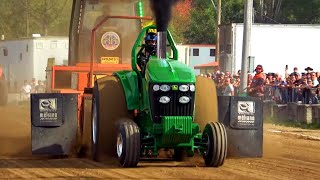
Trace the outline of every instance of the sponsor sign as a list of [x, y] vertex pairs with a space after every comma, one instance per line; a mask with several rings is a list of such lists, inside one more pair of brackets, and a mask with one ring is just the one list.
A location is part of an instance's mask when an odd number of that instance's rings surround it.
[[120, 38], [118, 34], [114, 32], [107, 32], [103, 34], [101, 38], [101, 43], [103, 47], [107, 50], [114, 50], [118, 48], [120, 44]]
[[101, 60], [101, 64], [119, 64], [120, 62], [120, 58], [118, 57], [101, 57], [100, 60]]
[[39, 113], [40, 121], [44, 122], [56, 122], [58, 119], [58, 114], [57, 109], [58, 111], [57, 104], [57, 98], [50, 98], [46, 99], [39, 99]]
[[238, 125], [251, 126], [251, 125], [254, 126], [255, 124], [255, 103], [252, 101], [238, 101], [237, 106], [237, 114], [238, 112], [237, 119]]

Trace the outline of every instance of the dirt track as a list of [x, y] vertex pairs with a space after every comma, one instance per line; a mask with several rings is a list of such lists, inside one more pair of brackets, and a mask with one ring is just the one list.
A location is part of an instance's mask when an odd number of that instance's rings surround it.
[[[180, 178], [197, 179], [298, 179], [319, 179], [320, 175], [320, 141], [292, 136], [288, 133], [273, 132], [273, 130], [284, 130], [287, 132], [292, 131], [297, 134], [296, 129], [277, 127], [270, 124], [265, 124], [264, 133], [264, 157], [251, 159], [227, 159], [223, 167], [217, 168], [209, 168], [203, 167], [202, 159], [198, 157], [193, 158], [189, 161], [181, 163], [175, 162], [140, 162], [138, 168], [126, 169], [119, 168], [117, 165], [112, 164], [115, 160], [110, 161], [110, 163], [99, 163], [86, 159], [49, 159], [32, 157], [30, 152], [31, 148], [30, 137], [30, 120], [29, 109], [23, 106], [12, 105], [6, 108], [0, 107], [0, 117], [1, 121], [0, 132], [0, 141], [1, 145], [0, 154], [0, 178], [68, 178], [111, 178], [164, 179], [176, 179]], [[316, 131], [304, 131], [303, 134], [311, 134], [320, 138], [320, 130]]]

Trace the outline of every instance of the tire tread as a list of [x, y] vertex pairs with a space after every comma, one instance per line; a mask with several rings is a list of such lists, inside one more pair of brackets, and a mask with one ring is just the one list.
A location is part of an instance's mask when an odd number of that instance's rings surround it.
[[136, 167], [140, 159], [140, 134], [139, 127], [132, 120], [128, 119], [124, 119], [123, 121], [122, 119], [119, 128], [119, 132], [124, 131], [125, 133], [125, 146], [123, 149], [125, 154], [124, 157], [120, 157], [119, 160], [121, 166], [124, 167]]
[[211, 122], [206, 125], [206, 127], [203, 133], [208, 133], [209, 138], [212, 142], [211, 141], [211, 146], [209, 149], [208, 155], [204, 157], [206, 166], [214, 167], [218, 167], [223, 165], [226, 158], [227, 152], [227, 140], [226, 131], [224, 125], [218, 122]]

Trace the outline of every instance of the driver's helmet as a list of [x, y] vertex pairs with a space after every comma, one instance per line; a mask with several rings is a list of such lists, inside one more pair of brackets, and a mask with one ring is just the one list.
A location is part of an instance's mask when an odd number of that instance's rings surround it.
[[155, 55], [156, 49], [157, 37], [156, 33], [148, 33], [145, 38], [146, 47], [146, 51], [153, 55]]
[[146, 37], [145, 36], [145, 41], [147, 45], [156, 45], [157, 39], [157, 35], [154, 33], [148, 33]]

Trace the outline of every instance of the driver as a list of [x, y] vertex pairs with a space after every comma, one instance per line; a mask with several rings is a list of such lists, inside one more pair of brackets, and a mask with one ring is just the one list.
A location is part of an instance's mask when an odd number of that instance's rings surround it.
[[137, 62], [143, 73], [144, 73], [146, 66], [146, 65], [148, 61], [150, 56], [152, 56], [156, 55], [157, 43], [157, 37], [156, 33], [152, 32], [148, 32], [145, 38], [145, 44], [142, 44], [142, 47], [138, 53], [138, 62]]

